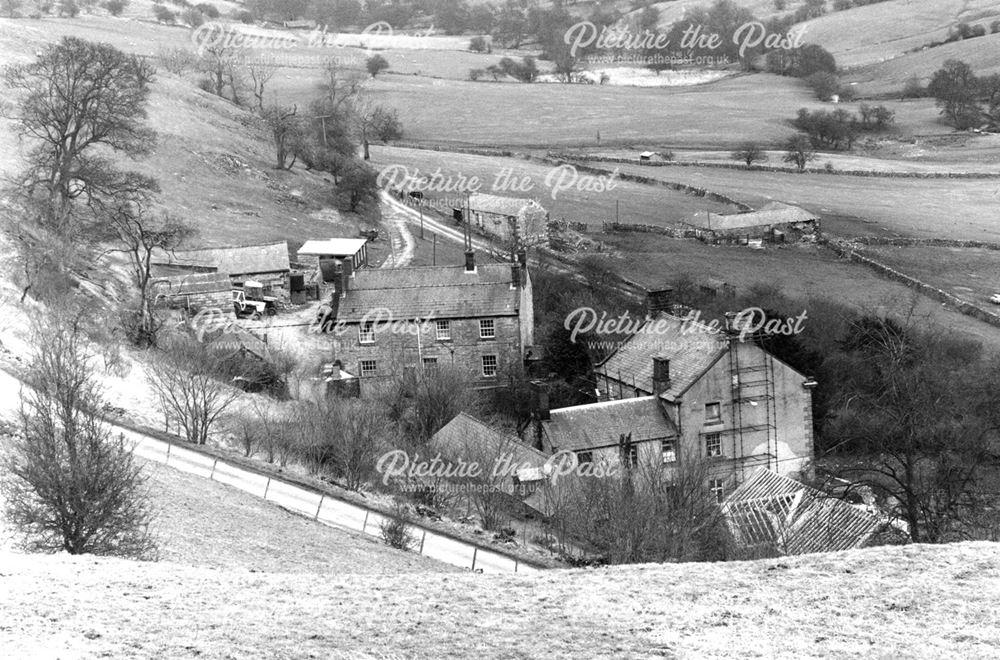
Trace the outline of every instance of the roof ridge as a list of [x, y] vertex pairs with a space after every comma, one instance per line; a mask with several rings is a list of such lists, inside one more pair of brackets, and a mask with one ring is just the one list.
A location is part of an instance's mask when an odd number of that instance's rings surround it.
[[281, 244], [287, 245], [287, 240], [284, 239], [265, 243], [256, 243], [236, 245], [209, 246], [194, 248], [176, 248], [168, 252], [196, 252], [212, 250], [239, 249], [257, 247], [269, 247]]
[[608, 407], [615, 404], [648, 400], [655, 400], [658, 398], [654, 395], [626, 398], [573, 406], [568, 406], [561, 408], [549, 410], [550, 414], [570, 410], [576, 411], [584, 409], [592, 409], [600, 407]]

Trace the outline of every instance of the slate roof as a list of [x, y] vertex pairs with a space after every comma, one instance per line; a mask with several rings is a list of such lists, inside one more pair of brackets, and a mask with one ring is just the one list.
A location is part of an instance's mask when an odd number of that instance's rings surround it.
[[684, 325], [682, 318], [662, 313], [646, 323], [610, 356], [594, 370], [610, 378], [623, 381], [623, 387], [634, 387], [649, 393], [653, 392], [652, 374], [654, 356], [669, 359], [670, 385], [662, 394], [663, 398], [672, 400], [680, 396], [692, 385], [728, 350], [723, 334], [710, 332], [706, 326], [692, 323]]
[[196, 273], [156, 278], [153, 282], [153, 286], [158, 294], [168, 297], [187, 295], [200, 295], [232, 291], [232, 284], [228, 274], [223, 272], [212, 272], [210, 273]]
[[337, 319], [347, 322], [359, 322], [373, 309], [387, 309], [393, 314], [393, 320], [412, 319], [435, 319], [516, 316], [519, 311], [520, 290], [512, 287], [511, 263], [477, 264], [475, 272], [466, 272], [464, 266], [437, 266], [360, 270], [350, 279], [347, 293], [338, 303]]
[[755, 211], [750, 212], [724, 215], [701, 212], [690, 218], [685, 222], [695, 226], [714, 231], [723, 231], [771, 225], [778, 225], [819, 220], [818, 216], [802, 208], [776, 201], [771, 201]]
[[548, 459], [546, 455], [532, 447], [523, 443], [515, 435], [503, 433], [470, 415], [462, 411], [432, 437], [429, 444], [435, 450], [440, 451], [445, 458], [475, 460], [491, 464], [481, 466], [483, 470], [494, 470], [493, 462], [501, 461], [500, 465], [506, 465], [506, 457], [510, 456], [510, 464], [521, 481], [539, 481], [545, 478], [542, 468]]
[[633, 443], [678, 436], [676, 428], [666, 415], [658, 399], [653, 396], [618, 400], [551, 410], [549, 420], [541, 422], [554, 450], [585, 450], [618, 445], [620, 435], [631, 433]]
[[543, 209], [538, 203], [531, 199], [508, 197], [478, 193], [469, 195], [469, 210], [508, 216], [518, 217], [526, 206]]
[[298, 255], [304, 255], [319, 256], [324, 255], [345, 257], [355, 255], [366, 243], [368, 239], [360, 238], [332, 238], [321, 240], [308, 240], [301, 246], [297, 252]]
[[160, 251], [154, 255], [152, 263], [156, 265], [183, 268], [216, 270], [233, 276], [290, 271], [287, 241], [281, 241], [269, 244], [204, 248], [188, 250], [176, 250], [172, 252]]
[[760, 468], [727, 497], [722, 506], [728, 524], [738, 544], [745, 549], [768, 554], [793, 555], [844, 550], [861, 547], [887, 526], [887, 522], [851, 504], [764, 468]]

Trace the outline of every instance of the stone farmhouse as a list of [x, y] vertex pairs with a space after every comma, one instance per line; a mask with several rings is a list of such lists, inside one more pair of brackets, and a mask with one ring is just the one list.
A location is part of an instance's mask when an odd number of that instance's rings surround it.
[[627, 461], [633, 465], [656, 462], [679, 468], [687, 461], [706, 461], [711, 488], [720, 501], [759, 466], [792, 477], [804, 474], [813, 455], [812, 390], [816, 383], [732, 330], [723, 333], [663, 312], [649, 320], [595, 370], [599, 403], [549, 410], [544, 396], [538, 405], [535, 444], [548, 454], [570, 449], [580, 461]]
[[468, 370], [481, 388], [497, 387], [507, 370], [521, 367], [531, 354], [534, 342], [532, 285], [523, 251], [514, 263], [476, 264], [474, 251], [469, 250], [464, 265], [353, 270], [350, 259], [340, 263], [323, 325], [332, 340], [332, 360], [341, 370], [361, 379], [362, 397], [370, 385], [410, 369], [425, 371], [448, 365]]
[[685, 221], [694, 228], [699, 237], [711, 240], [734, 240], [746, 242], [761, 240], [771, 243], [793, 242], [808, 236], [814, 236], [819, 229], [820, 217], [800, 207], [772, 200], [756, 211], [732, 214], [715, 214], [708, 212], [701, 212]]

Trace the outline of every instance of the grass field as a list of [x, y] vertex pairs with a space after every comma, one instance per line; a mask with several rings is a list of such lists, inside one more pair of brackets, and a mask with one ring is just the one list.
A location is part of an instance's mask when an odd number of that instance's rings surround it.
[[0, 644], [12, 657], [389, 658], [547, 657], [560, 658], [819, 658], [872, 657], [891, 658], [993, 658], [1000, 638], [995, 622], [1000, 602], [1000, 545], [982, 542], [951, 545], [891, 547], [753, 562], [630, 566], [597, 570], [552, 571], [535, 576], [497, 575], [328, 575], [255, 573], [82, 557], [0, 557], [5, 592], [0, 623]]
[[[620, 258], [603, 257], [604, 263], [613, 271], [650, 288], [658, 287], [682, 274], [690, 275], [697, 282], [709, 277], [729, 282], [741, 293], [757, 283], [778, 287], [788, 298], [800, 300], [806, 312], [812, 300], [826, 299], [850, 306], [863, 312], [885, 314], [901, 317], [910, 315], [979, 341], [989, 352], [1000, 354], [1000, 329], [951, 310], [899, 283], [883, 278], [865, 266], [837, 258], [831, 251], [804, 244], [775, 249], [755, 250], [734, 246], [713, 246], [694, 241], [637, 233], [602, 235], [601, 239], [627, 256]], [[976, 282], [988, 283], [987, 274], [997, 270], [995, 262], [989, 268], [969, 267], [982, 275]], [[901, 269], [923, 279], [925, 271], [915, 264], [913, 270]], [[947, 263], [957, 266], [958, 256]]]
[[863, 96], [898, 94], [904, 87], [908, 79], [915, 75], [926, 85], [936, 70], [941, 68], [946, 60], [956, 59], [969, 63], [976, 75], [984, 76], [1000, 72], [1000, 34], [989, 34], [982, 37], [949, 43], [937, 47], [896, 56], [888, 60], [853, 69], [844, 76], [844, 82], [855, 84], [856, 93]]
[[[457, 183], [460, 176], [468, 180], [475, 176], [483, 183], [478, 192], [536, 199], [549, 211], [551, 218], [591, 223], [599, 228], [601, 222], [615, 220], [615, 201], [620, 199], [619, 210], [622, 218], [632, 222], [661, 225], [671, 224], [705, 209], [715, 213], [734, 212], [736, 207], [666, 188], [618, 181], [613, 189], [605, 192], [582, 191], [575, 188], [560, 192], [547, 184], [553, 167], [514, 158], [498, 158], [434, 151], [381, 146], [372, 146], [372, 164], [384, 170], [394, 166], [404, 166], [411, 176], [432, 175], [435, 171]], [[527, 178], [531, 188], [528, 192], [494, 189], [494, 183], [505, 178], [505, 172], [518, 181]], [[458, 204], [464, 203], [464, 193], [426, 193], [425, 198], [429, 200], [441, 199], [458, 200]]]
[[947, 35], [948, 29], [963, 21], [971, 23], [990, 22], [1000, 16], [1000, 9], [994, 0], [890, 0], [844, 11], [834, 12], [800, 25], [805, 31], [804, 41], [821, 45], [835, 55], [839, 67], [848, 68], [879, 63], [934, 41], [942, 41]]
[[773, 199], [804, 206], [824, 216], [824, 230], [843, 235], [879, 234], [992, 241], [1000, 241], [1000, 226], [997, 222], [996, 210], [1000, 197], [1000, 182], [991, 180], [881, 178], [839, 175], [784, 173], [694, 167], [654, 168], [637, 165], [621, 165], [621, 171], [702, 187], [756, 206]]
[[953, 294], [971, 303], [996, 311], [1000, 310], [988, 302], [988, 297], [1000, 292], [1000, 252], [993, 250], [964, 248], [924, 247], [864, 246], [861, 252], [902, 272], [910, 274], [931, 285]]

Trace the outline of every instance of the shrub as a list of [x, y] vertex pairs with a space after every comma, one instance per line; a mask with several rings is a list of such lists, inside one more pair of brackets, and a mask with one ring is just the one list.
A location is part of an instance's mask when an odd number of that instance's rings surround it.
[[849, 9], [853, 6], [852, 0], [834, 0], [833, 5], [833, 9], [836, 11], [843, 11]]
[[193, 28], [197, 28], [205, 23], [205, 16], [196, 8], [192, 7], [187, 9], [182, 12], [181, 17], [182, 22]]
[[472, 81], [478, 81], [486, 72], [482, 69], [469, 69], [469, 79]]
[[366, 60], [366, 68], [370, 75], [374, 78], [381, 72], [389, 68], [390, 64], [383, 56], [376, 54]]
[[216, 6], [208, 3], [201, 3], [194, 6], [205, 16], [210, 19], [218, 19], [220, 16], [220, 12]]
[[145, 478], [122, 434], [114, 436], [98, 415], [103, 403], [93, 372], [93, 355], [87, 351], [77, 318], [35, 331], [36, 353], [31, 362], [29, 376], [34, 389], [21, 395], [21, 433], [13, 441], [6, 472], [0, 485], [6, 505], [6, 516], [24, 537], [25, 548], [45, 552], [109, 555], [139, 558], [147, 557], [156, 549], [147, 530], [152, 516], [145, 492]]
[[58, 7], [58, 15], [61, 17], [75, 17], [79, 14], [80, 9], [75, 0], [60, 0]]
[[992, 22], [990, 25], [990, 32], [994, 34], [999, 33], [1000, 33], [1000, 20], [999, 20]]
[[255, 22], [254, 17], [252, 13], [246, 10], [235, 10], [232, 15], [233, 19], [238, 21], [244, 24], [252, 24]]
[[176, 19], [176, 14], [172, 11], [164, 6], [160, 5], [154, 5], [153, 10], [154, 16], [157, 21], [162, 23], [173, 24]]
[[469, 50], [473, 52], [487, 53], [491, 52], [490, 44], [486, 38], [482, 36], [478, 36], [470, 39]]
[[920, 83], [920, 78], [915, 74], [908, 78], [904, 86], [901, 95], [902, 98], [920, 98], [927, 95], [927, 89]]
[[394, 548], [406, 551], [412, 547], [415, 541], [409, 525], [410, 513], [405, 503], [396, 502], [393, 507], [392, 514], [384, 519], [380, 526], [380, 533], [383, 540], [386, 544]]
[[104, 8], [113, 16], [120, 16], [128, 4], [128, 0], [108, 0], [104, 4]]

